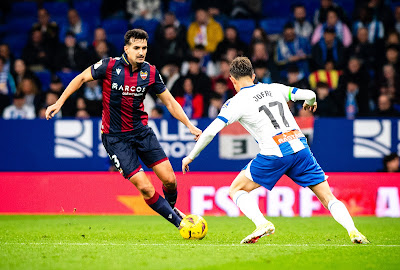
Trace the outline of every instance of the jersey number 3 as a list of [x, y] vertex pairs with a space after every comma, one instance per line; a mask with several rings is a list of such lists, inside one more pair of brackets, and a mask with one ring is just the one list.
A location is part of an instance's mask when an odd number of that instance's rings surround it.
[[[284, 115], [284, 112], [282, 103], [278, 101], [274, 101], [269, 103], [269, 107], [271, 107], [278, 106], [279, 112], [285, 126], [289, 128], [289, 124], [287, 120]], [[263, 105], [264, 106], [259, 107], [259, 112], [264, 111], [266, 115], [270, 118], [271, 122], [273, 125], [275, 129], [280, 129], [280, 127], [276, 120], [276, 119], [269, 109], [268, 110], [267, 106]]]

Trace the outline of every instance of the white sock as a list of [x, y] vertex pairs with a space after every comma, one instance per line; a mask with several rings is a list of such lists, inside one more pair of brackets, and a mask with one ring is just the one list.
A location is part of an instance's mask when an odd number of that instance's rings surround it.
[[345, 205], [340, 201], [336, 199], [333, 200], [329, 201], [328, 205], [328, 209], [329, 209], [334, 219], [340, 224], [349, 232], [353, 230], [357, 230], [352, 219]]
[[267, 221], [261, 212], [257, 203], [251, 195], [247, 192], [243, 190], [239, 190], [234, 194], [233, 199], [234, 202], [245, 215], [258, 227], [260, 225], [267, 223]]

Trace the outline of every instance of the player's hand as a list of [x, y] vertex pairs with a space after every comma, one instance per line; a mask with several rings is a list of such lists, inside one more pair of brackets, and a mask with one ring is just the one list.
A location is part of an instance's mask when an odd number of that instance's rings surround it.
[[182, 161], [182, 171], [184, 175], [187, 172], [189, 172], [189, 168], [188, 164], [190, 164], [193, 160], [188, 157], [185, 157]]
[[312, 106], [307, 104], [308, 103], [304, 102], [303, 107], [304, 110], [308, 110], [314, 112], [316, 111], [317, 107], [317, 102], [314, 102], [314, 104]]
[[55, 116], [55, 114], [59, 112], [62, 106], [61, 104], [56, 103], [52, 105], [48, 107], [47, 107], [45, 115], [47, 120], [48, 120]]
[[197, 141], [198, 141], [199, 138], [202, 133], [202, 131], [198, 128], [194, 126], [190, 127], [189, 129], [191, 133], [191, 134], [195, 135], [195, 136], [194, 140]]

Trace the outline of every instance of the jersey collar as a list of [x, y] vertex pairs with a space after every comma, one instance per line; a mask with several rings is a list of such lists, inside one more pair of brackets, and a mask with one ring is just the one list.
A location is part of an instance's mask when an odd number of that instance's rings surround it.
[[122, 61], [125, 66], [129, 66], [130, 64], [127, 59], [127, 56], [125, 52], [122, 54]]
[[250, 88], [255, 86], [257, 84], [254, 84], [249, 86], [243, 87], [241, 88], [240, 91], [244, 89]]

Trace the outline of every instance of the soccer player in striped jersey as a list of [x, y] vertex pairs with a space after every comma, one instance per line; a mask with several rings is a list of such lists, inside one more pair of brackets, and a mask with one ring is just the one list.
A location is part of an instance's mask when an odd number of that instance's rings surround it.
[[[184, 124], [197, 139], [202, 132], [191, 123], [182, 108], [172, 96], [164, 84], [160, 75], [156, 68], [145, 61], [147, 50], [148, 35], [144, 30], [134, 29], [126, 32], [124, 39], [124, 54], [120, 57], [103, 59], [89, 67], [73, 79], [55, 104], [48, 107], [46, 111], [46, 118], [50, 119], [59, 111], [69, 96], [79, 89], [83, 83], [94, 80], [101, 80], [103, 95], [102, 127], [101, 128], [103, 144], [110, 158], [122, 175], [136, 186], [143, 196], [147, 204], [154, 210], [178, 228], [183, 214], [174, 207], [177, 199], [177, 185], [176, 178], [171, 165], [153, 131], [147, 124], [148, 116], [144, 109], [143, 101], [148, 91], [154, 91], [172, 115]], [[162, 182], [165, 199], [156, 192], [151, 182], [144, 173], [140, 163], [139, 157], [147, 167], [151, 168]]]
[[352, 219], [345, 205], [334, 197], [327, 182], [327, 177], [314, 157], [310, 150], [305, 137], [301, 131], [289, 109], [287, 103], [289, 101], [305, 100], [303, 108], [307, 110], [315, 111], [317, 107], [315, 92], [308, 90], [304, 90], [286, 86], [281, 84], [254, 84], [255, 75], [250, 60], [245, 57], [237, 57], [230, 65], [230, 78], [238, 94], [226, 102], [217, 118], [205, 129], [189, 155], [182, 160], [182, 170], [184, 174], [190, 170], [188, 166], [212, 140], [215, 135], [227, 125], [237, 121], [251, 134], [258, 143], [260, 148], [260, 153], [246, 165], [231, 184], [229, 192], [230, 196], [234, 202], [245, 215], [254, 222], [257, 228], [240, 243], [256, 243], [260, 237], [274, 233], [275, 229], [274, 225], [264, 217], [255, 201], [251, 199], [249, 192], [261, 186], [271, 190], [284, 173], [301, 186], [310, 188], [317, 196], [325, 208], [329, 209], [334, 219], [348, 231], [350, 237], [353, 242], [365, 244], [369, 242], [356, 228]]

